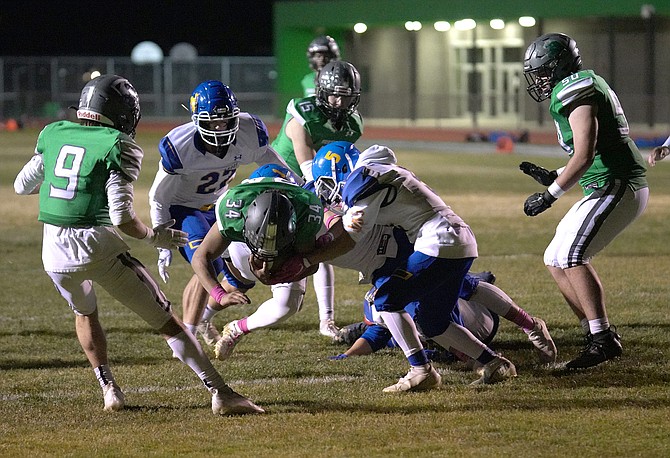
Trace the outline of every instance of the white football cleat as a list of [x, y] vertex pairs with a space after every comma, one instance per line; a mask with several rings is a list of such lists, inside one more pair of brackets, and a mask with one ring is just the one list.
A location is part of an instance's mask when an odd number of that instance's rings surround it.
[[499, 355], [490, 362], [483, 366], [483, 374], [479, 379], [471, 383], [471, 385], [494, 384], [517, 376], [516, 368], [509, 360]]
[[557, 348], [547, 328], [546, 324], [542, 319], [534, 317], [533, 321], [535, 325], [533, 329], [528, 334], [528, 338], [535, 347], [541, 362], [546, 364], [555, 362], [557, 358]]
[[396, 384], [387, 387], [383, 389], [383, 392], [390, 393], [394, 392], [417, 391], [424, 391], [429, 390], [438, 386], [441, 384], [441, 377], [437, 371], [433, 368], [432, 364], [428, 364], [421, 366], [412, 366], [406, 375], [398, 380]]
[[236, 320], [225, 325], [222, 331], [219, 339], [215, 346], [215, 357], [220, 360], [225, 360], [230, 357], [236, 345], [243, 336], [244, 333], [237, 331]]
[[104, 411], [111, 412], [115, 412], [120, 410], [124, 408], [125, 402], [125, 397], [119, 386], [114, 382], [110, 382], [103, 388], [104, 404]]
[[209, 321], [201, 321], [198, 325], [196, 330], [196, 334], [200, 335], [207, 346], [214, 346], [220, 339], [220, 335], [213, 324]]
[[334, 338], [338, 337], [339, 333], [339, 329], [335, 324], [334, 320], [330, 319], [320, 320], [320, 333], [325, 336], [329, 337]]
[[222, 390], [212, 389], [210, 391], [212, 395], [212, 410], [215, 415], [231, 415], [254, 414], [258, 414], [265, 413], [265, 410], [258, 406], [248, 399], [237, 393], [227, 386]]

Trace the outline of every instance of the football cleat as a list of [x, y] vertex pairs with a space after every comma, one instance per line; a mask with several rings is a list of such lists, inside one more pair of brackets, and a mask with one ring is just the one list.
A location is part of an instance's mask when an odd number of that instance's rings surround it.
[[125, 404], [125, 397], [119, 386], [114, 382], [110, 382], [103, 388], [104, 406], [104, 411], [111, 412], [115, 412], [123, 409]]
[[586, 345], [579, 356], [566, 364], [566, 369], [579, 369], [592, 367], [611, 359], [618, 358], [622, 353], [621, 338], [612, 325], [608, 330], [593, 334], [589, 333], [586, 337]]
[[201, 336], [206, 345], [210, 346], [214, 346], [220, 340], [220, 335], [213, 324], [209, 321], [201, 321], [198, 325], [196, 330], [196, 334]]
[[359, 338], [361, 337], [366, 330], [368, 326], [365, 322], [357, 322], [340, 328], [337, 334], [333, 339], [333, 343], [351, 345]]
[[441, 377], [431, 364], [428, 364], [420, 366], [412, 366], [406, 375], [398, 380], [398, 382], [383, 389], [383, 392], [388, 393], [393, 393], [409, 391], [424, 391], [429, 390], [438, 386], [441, 384]]
[[325, 336], [330, 337], [334, 339], [339, 335], [339, 330], [332, 319], [320, 320], [320, 333]]
[[534, 328], [528, 333], [528, 338], [535, 347], [539, 358], [542, 363], [546, 364], [555, 362], [557, 357], [557, 348], [550, 335], [545, 322], [542, 319], [534, 317], [533, 320], [535, 324]]
[[256, 414], [265, 413], [265, 410], [258, 406], [248, 399], [237, 393], [227, 386], [222, 390], [212, 389], [210, 391], [212, 395], [212, 410], [215, 415], [231, 415]]
[[515, 365], [502, 356], [498, 355], [490, 362], [484, 365], [481, 377], [477, 380], [471, 383], [471, 385], [494, 384], [517, 376]]
[[236, 345], [243, 336], [242, 332], [237, 330], [236, 320], [225, 325], [222, 331], [219, 339], [215, 346], [215, 357], [220, 360], [225, 360], [230, 357]]

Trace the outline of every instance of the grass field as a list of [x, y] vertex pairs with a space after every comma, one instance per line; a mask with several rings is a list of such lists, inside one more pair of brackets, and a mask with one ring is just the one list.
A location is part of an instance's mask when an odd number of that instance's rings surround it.
[[[670, 217], [670, 163], [661, 163], [649, 172], [651, 199], [646, 214], [593, 261], [605, 284], [610, 319], [623, 337], [624, 355], [620, 360], [572, 375], [538, 365], [525, 335], [508, 322], [502, 322], [494, 347], [515, 363], [520, 377], [504, 384], [474, 388], [467, 385], [477, 377], [463, 368], [437, 365], [445, 384], [438, 390], [400, 395], [385, 395], [380, 390], [406, 372], [406, 363], [400, 351], [385, 350], [371, 356], [333, 362], [326, 358], [345, 350], [319, 334], [314, 291], [309, 284], [304, 309], [281, 326], [245, 336], [228, 362], [213, 362], [232, 387], [268, 410], [266, 416], [216, 417], [211, 414], [209, 395], [187, 368], [171, 358], [168, 346], [134, 315], [98, 288], [101, 319], [107, 332], [112, 368], [127, 397], [127, 409], [114, 415], [103, 412], [100, 388], [75, 337], [72, 313], [53, 288], [41, 265], [41, 225], [36, 221], [37, 197], [15, 196], [12, 185], [16, 173], [29, 158], [38, 132], [0, 133], [0, 232], [2, 236], [0, 274], [0, 439], [0, 456], [306, 456], [521, 456], [670, 457], [670, 308], [668, 224]], [[472, 270], [491, 270], [498, 276], [497, 284], [531, 313], [545, 318], [558, 346], [560, 362], [573, 358], [582, 346], [579, 327], [542, 264], [542, 254], [559, 219], [580, 194], [573, 189], [550, 210], [534, 219], [523, 216], [522, 205], [525, 197], [541, 188], [517, 169], [518, 162], [529, 159], [552, 169], [565, 163], [563, 159], [513, 155], [398, 151], [399, 162], [411, 168], [471, 225], [478, 239], [480, 256]], [[339, 326], [360, 320], [362, 297], [367, 288], [357, 284], [357, 273], [337, 269], [336, 320]], [[156, 169], [158, 134], [140, 132], [137, 139], [145, 148], [144, 168], [135, 192], [138, 212], [148, 221], [148, 189]], [[192, 272], [184, 260], [175, 258], [166, 291], [180, 315], [181, 291]], [[250, 292], [252, 305], [224, 310], [214, 319], [217, 325], [248, 314], [271, 294], [262, 284]], [[156, 251], [131, 239], [132, 252], [155, 271]]]

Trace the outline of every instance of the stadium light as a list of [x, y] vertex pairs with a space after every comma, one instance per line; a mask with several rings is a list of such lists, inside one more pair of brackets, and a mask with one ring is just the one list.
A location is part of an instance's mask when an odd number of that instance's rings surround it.
[[367, 25], [364, 23], [356, 23], [353, 29], [356, 33], [361, 34], [367, 31]]
[[504, 20], [500, 19], [492, 19], [490, 22], [490, 26], [492, 29], [499, 30], [504, 29], [505, 25], [505, 24]]
[[528, 16], [523, 16], [518, 19], [518, 23], [523, 27], [533, 27], [536, 23], [536, 22], [535, 18]]
[[434, 23], [434, 29], [439, 32], [445, 32], [451, 29], [451, 25], [449, 22], [445, 21], [438, 21]]
[[422, 24], [418, 21], [407, 21], [406, 23], [405, 21], [405, 26], [406, 30], [411, 31], [417, 31], [421, 30], [422, 26]]
[[476, 28], [476, 24], [475, 20], [468, 18], [467, 19], [463, 19], [455, 22], [454, 25], [455, 28], [460, 31], [472, 30], [472, 29]]

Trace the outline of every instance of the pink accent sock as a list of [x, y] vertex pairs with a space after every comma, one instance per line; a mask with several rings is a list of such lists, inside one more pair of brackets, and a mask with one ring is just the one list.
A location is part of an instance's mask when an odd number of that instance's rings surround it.
[[247, 334], [250, 332], [248, 328], [247, 321], [247, 317], [241, 318], [243, 319], [238, 320], [237, 325], [241, 331], [245, 334]]
[[506, 318], [525, 330], [525, 331], [529, 331], [533, 329], [535, 325], [533, 321], [531, 316], [523, 309], [519, 308], [517, 313], [515, 313], [514, 309], [510, 309]]

